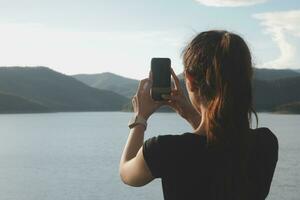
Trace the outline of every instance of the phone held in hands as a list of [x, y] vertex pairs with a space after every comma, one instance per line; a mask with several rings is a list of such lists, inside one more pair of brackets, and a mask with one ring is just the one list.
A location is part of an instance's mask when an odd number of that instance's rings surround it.
[[151, 61], [152, 82], [151, 95], [152, 99], [156, 101], [160, 101], [164, 100], [162, 97], [163, 94], [170, 95], [171, 91], [171, 60], [168, 58], [152, 58]]

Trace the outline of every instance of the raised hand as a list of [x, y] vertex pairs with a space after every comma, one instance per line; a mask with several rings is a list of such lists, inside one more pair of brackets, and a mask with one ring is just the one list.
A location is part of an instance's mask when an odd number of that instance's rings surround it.
[[161, 106], [167, 103], [165, 102], [167, 101], [154, 101], [151, 96], [150, 91], [150, 90], [152, 86], [152, 73], [150, 70], [149, 75], [149, 77], [141, 80], [138, 87], [136, 94], [133, 96], [132, 101], [133, 109], [135, 113], [141, 116], [146, 119], [148, 119], [151, 115], [153, 113]]
[[168, 105], [174, 110], [182, 117], [191, 123], [191, 124], [194, 128], [198, 126], [201, 120], [201, 116], [196, 110], [185, 95], [181, 87], [180, 86], [180, 82], [177, 76], [171, 67], [171, 73], [175, 83], [174, 87], [172, 83], [171, 94], [172, 95], [163, 95], [162, 97], [168, 101], [164, 104]]

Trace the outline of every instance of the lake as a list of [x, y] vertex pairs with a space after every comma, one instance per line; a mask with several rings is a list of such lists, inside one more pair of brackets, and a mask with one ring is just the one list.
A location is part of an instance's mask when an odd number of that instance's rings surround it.
[[[160, 178], [143, 187], [132, 187], [124, 185], [119, 176], [118, 169], [120, 157], [129, 132], [127, 124], [133, 113], [119, 112], [82, 112], [78, 113], [17, 114], [6, 114], [0, 115], [0, 200], [109, 200], [139, 200], [143, 199], [156, 200], [163, 199]], [[272, 200], [295, 200], [300, 198], [300, 115], [291, 115], [259, 113], [259, 127], [268, 127], [277, 135], [279, 142], [279, 159], [268, 198]], [[161, 134], [179, 134], [192, 130], [188, 123], [174, 113], [156, 113], [148, 120], [148, 128], [145, 134], [145, 139]]]

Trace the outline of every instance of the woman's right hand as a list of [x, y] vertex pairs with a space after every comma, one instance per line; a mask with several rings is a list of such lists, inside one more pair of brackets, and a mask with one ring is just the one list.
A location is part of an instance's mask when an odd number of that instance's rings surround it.
[[172, 68], [171, 69], [171, 73], [175, 83], [175, 89], [172, 84], [171, 92], [171, 95], [165, 95], [161, 96], [166, 100], [166, 105], [168, 105], [174, 110], [181, 116], [189, 122], [193, 127], [193, 128], [197, 128], [200, 123], [201, 119], [201, 115], [196, 110], [190, 102], [184, 93], [181, 87], [180, 86], [180, 82], [178, 78]]

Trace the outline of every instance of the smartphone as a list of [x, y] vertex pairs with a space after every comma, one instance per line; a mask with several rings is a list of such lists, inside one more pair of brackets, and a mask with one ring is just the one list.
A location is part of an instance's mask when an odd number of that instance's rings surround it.
[[160, 101], [164, 100], [161, 95], [163, 94], [170, 95], [171, 91], [171, 60], [168, 58], [152, 58], [151, 61], [151, 66], [152, 78], [153, 82], [151, 90], [151, 95], [152, 99], [156, 101]]

